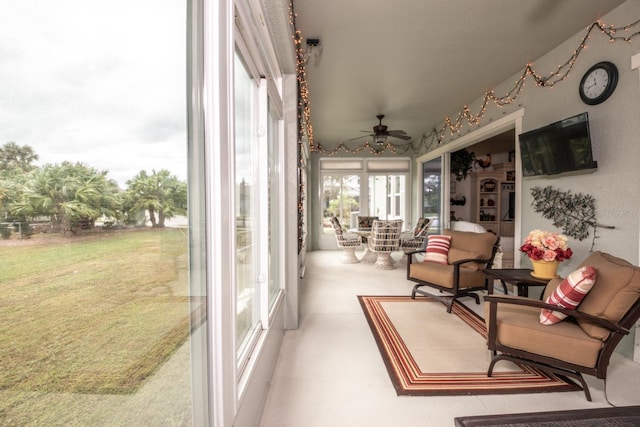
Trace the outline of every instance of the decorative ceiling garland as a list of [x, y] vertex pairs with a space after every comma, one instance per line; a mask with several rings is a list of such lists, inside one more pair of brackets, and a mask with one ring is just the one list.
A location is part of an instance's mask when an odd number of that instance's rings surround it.
[[443, 127], [439, 129], [434, 128], [429, 134], [424, 134], [418, 142], [402, 143], [395, 143], [388, 142], [383, 146], [372, 145], [367, 140], [364, 145], [359, 145], [351, 148], [342, 141], [333, 149], [325, 149], [320, 143], [316, 144], [313, 137], [313, 129], [310, 118], [311, 114], [309, 95], [306, 78], [306, 67], [307, 59], [303, 48], [301, 31], [297, 29], [295, 21], [296, 15], [293, 10], [293, 1], [290, 1], [290, 22], [293, 27], [294, 33], [293, 39], [296, 51], [297, 65], [297, 77], [299, 85], [299, 92], [298, 113], [300, 142], [307, 136], [310, 151], [332, 156], [342, 151], [353, 154], [368, 150], [375, 155], [380, 155], [387, 149], [394, 154], [401, 155], [411, 151], [413, 155], [428, 151], [434, 143], [441, 144], [447, 131], [452, 135], [459, 134], [465, 124], [470, 126], [479, 125], [490, 103], [500, 108], [515, 102], [524, 87], [526, 78], [530, 75], [538, 87], [551, 88], [556, 84], [566, 79], [582, 51], [587, 47], [587, 41], [596, 28], [613, 43], [620, 41], [631, 43], [632, 39], [640, 35], [640, 31], [634, 32], [625, 37], [616, 35], [620, 32], [628, 32], [634, 27], [640, 24], [640, 19], [630, 24], [620, 27], [608, 26], [600, 21], [595, 22], [589, 26], [578, 47], [564, 64], [558, 66], [557, 70], [547, 76], [537, 73], [532, 63], [527, 64], [522, 74], [513, 87], [508, 93], [501, 97], [496, 96], [493, 90], [486, 91], [479, 113], [473, 114], [468, 106], [464, 106], [453, 121], [449, 116], [445, 118]]

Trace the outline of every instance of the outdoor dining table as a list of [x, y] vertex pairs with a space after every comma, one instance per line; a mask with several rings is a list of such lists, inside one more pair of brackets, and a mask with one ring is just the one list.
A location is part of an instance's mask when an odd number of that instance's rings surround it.
[[360, 260], [361, 262], [368, 263], [372, 264], [376, 262], [377, 258], [377, 254], [369, 249], [368, 243], [368, 239], [371, 235], [372, 231], [370, 230], [351, 230], [349, 231], [362, 237], [365, 244], [364, 247], [364, 252], [363, 256]]

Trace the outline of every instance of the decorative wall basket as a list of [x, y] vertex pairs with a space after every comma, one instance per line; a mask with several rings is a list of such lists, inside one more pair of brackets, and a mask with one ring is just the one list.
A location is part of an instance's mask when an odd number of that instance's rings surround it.
[[550, 262], [546, 261], [537, 261], [531, 260], [533, 267], [533, 271], [531, 274], [533, 277], [541, 279], [552, 279], [557, 277], [557, 270], [559, 265], [559, 261], [554, 261]]

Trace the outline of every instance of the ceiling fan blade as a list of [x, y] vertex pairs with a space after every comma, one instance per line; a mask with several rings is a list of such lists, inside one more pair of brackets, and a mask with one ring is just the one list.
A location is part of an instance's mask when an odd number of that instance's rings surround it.
[[390, 130], [386, 133], [391, 134], [402, 134], [406, 135], [406, 132], [403, 130]]
[[369, 137], [370, 136], [375, 136], [371, 134], [372, 135], [366, 135], [358, 137], [352, 138], [347, 140], [347, 142], [356, 140]]
[[410, 140], [411, 138], [412, 137], [408, 135], [396, 134], [389, 134], [390, 137], [396, 138], [404, 140]]

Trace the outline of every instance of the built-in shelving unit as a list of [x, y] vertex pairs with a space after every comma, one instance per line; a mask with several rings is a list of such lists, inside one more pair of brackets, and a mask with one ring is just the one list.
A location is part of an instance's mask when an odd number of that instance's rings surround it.
[[478, 224], [502, 237], [514, 237], [514, 221], [515, 179], [513, 162], [494, 166], [494, 170], [490, 172], [478, 172], [471, 174], [472, 182], [472, 195], [471, 200], [472, 216]]

